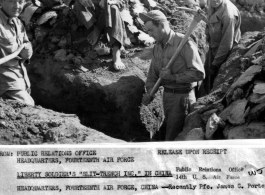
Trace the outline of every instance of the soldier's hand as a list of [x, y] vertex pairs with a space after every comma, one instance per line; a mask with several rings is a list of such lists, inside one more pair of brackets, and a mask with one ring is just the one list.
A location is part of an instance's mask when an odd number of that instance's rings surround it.
[[21, 44], [18, 48], [16, 52], [18, 52], [18, 55], [20, 53], [25, 46], [24, 42], [23, 44]]
[[146, 106], [151, 103], [154, 98], [155, 97], [150, 96], [150, 94], [149, 93], [145, 93], [143, 96], [142, 100], [142, 104], [144, 104]]
[[175, 76], [173, 75], [172, 74], [170, 69], [162, 68], [162, 70], [160, 72], [159, 76], [162, 80], [163, 79], [171, 81], [174, 81], [175, 80]]
[[85, 7], [90, 7], [94, 9], [95, 9], [94, 2], [93, 4], [92, 0], [79, 0], [80, 4], [84, 6]]
[[32, 46], [30, 42], [26, 43], [24, 43], [24, 47], [19, 54], [19, 56], [23, 59], [30, 59], [33, 53], [33, 51]]

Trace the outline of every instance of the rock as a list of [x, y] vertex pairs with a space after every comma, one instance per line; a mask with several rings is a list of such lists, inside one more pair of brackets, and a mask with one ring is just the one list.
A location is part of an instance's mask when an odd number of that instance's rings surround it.
[[223, 104], [219, 102], [215, 102], [214, 104], [210, 104], [199, 109], [198, 110], [199, 113], [202, 114], [205, 112], [215, 109], [216, 109], [220, 112], [224, 110], [224, 106]]
[[202, 128], [194, 128], [196, 129], [192, 129], [187, 135], [185, 139], [186, 141], [199, 140], [204, 140], [205, 133], [203, 132]]
[[219, 117], [214, 113], [215, 114], [212, 114], [208, 121], [206, 125], [206, 129], [205, 138], [209, 140], [210, 139], [212, 139], [213, 135], [216, 131], [217, 130], [219, 125], [224, 126], [225, 124], [221, 118]]
[[254, 64], [260, 65], [264, 59], [261, 55], [260, 57], [256, 58], [258, 59], [252, 60], [253, 65]]
[[94, 49], [97, 53], [97, 54], [101, 56], [110, 54], [110, 48], [104, 45], [99, 46], [101, 45], [97, 45]]
[[259, 103], [257, 102], [262, 100], [261, 99], [263, 96], [264, 95], [253, 93], [251, 94], [250, 95], [248, 98], [249, 101], [253, 103]]
[[253, 90], [253, 93], [260, 94], [265, 94], [265, 82], [261, 83], [256, 83]]
[[74, 61], [72, 62], [79, 67], [80, 67], [81, 64], [86, 62], [85, 61], [81, 56], [75, 56], [70, 60]]
[[0, 110], [0, 119], [4, 119], [6, 115], [4, 111], [2, 110]]
[[186, 138], [189, 132], [193, 129], [197, 128], [201, 128], [205, 127], [205, 125], [198, 110], [197, 110], [188, 115], [185, 120], [184, 127], [182, 131], [177, 137], [175, 140], [176, 141], [184, 141]]
[[222, 120], [226, 121], [227, 120], [232, 124], [237, 125], [242, 124], [245, 122], [245, 118], [248, 113], [249, 109], [250, 108], [246, 108], [248, 101], [245, 99], [241, 99], [243, 100], [239, 100], [235, 101], [229, 106], [222, 111], [219, 116]]
[[66, 56], [66, 60], [68, 61], [72, 60], [75, 56], [72, 54], [70, 54]]
[[67, 60], [66, 54], [66, 50], [64, 49], [59, 49], [61, 50], [57, 50], [55, 53], [54, 58], [56, 61], [62, 61], [63, 62]]
[[96, 59], [97, 55], [98, 54], [94, 51], [90, 51], [86, 54], [86, 58], [92, 59]]
[[229, 130], [228, 137], [228, 139], [264, 139], [265, 137], [265, 123], [263, 122], [252, 122], [249, 124], [244, 124], [233, 128]]
[[262, 112], [265, 110], [265, 103], [261, 103], [263, 104], [259, 104], [254, 107], [250, 110], [248, 115], [247, 117], [248, 121], [255, 120], [257, 120], [261, 113]]
[[60, 40], [60, 42], [58, 44], [59, 47], [64, 48], [65, 48], [67, 44], [67, 40], [66, 37], [62, 37]]
[[61, 39], [60, 38], [59, 36], [53, 36], [51, 40], [51, 42], [57, 44], [55, 43], [59, 43]]
[[49, 11], [45, 13], [37, 20], [36, 24], [37, 23], [39, 25], [41, 25], [46, 22], [50, 19], [56, 17], [57, 17], [57, 15], [56, 11]]
[[35, 36], [36, 40], [38, 43], [42, 42], [44, 38], [48, 33], [49, 29], [43, 26], [37, 26], [35, 30]]
[[128, 30], [133, 34], [140, 32], [139, 31], [137, 27], [133, 25], [127, 25]]
[[28, 25], [33, 15], [38, 8], [39, 7], [32, 5], [34, 4], [30, 4], [30, 5], [26, 7], [22, 14], [20, 16], [25, 23], [27, 25]]
[[47, 142], [57, 142], [58, 141], [58, 137], [57, 133], [51, 130], [49, 130], [45, 133], [44, 137]]
[[234, 95], [233, 93], [232, 100], [234, 101], [242, 98], [244, 91], [240, 88], [236, 88], [238, 89], [234, 90]]
[[139, 13], [145, 12], [145, 10], [143, 4], [139, 1], [141, 0], [131, 0], [132, 4], [131, 7], [132, 5], [132, 15], [137, 15], [138, 17]]
[[89, 71], [88, 70], [88, 69], [81, 65], [76, 68], [82, 71], [85, 72]]
[[133, 19], [129, 11], [130, 10], [124, 9], [123, 9], [120, 14], [122, 15], [120, 16], [124, 19], [122, 20], [132, 26], [133, 24]]
[[142, 4], [143, 3], [145, 7], [149, 8], [149, 7], [153, 8], [156, 7], [157, 3], [155, 0], [142, 0]]
[[233, 126], [229, 124], [227, 124], [224, 129], [223, 132], [224, 138], [227, 139], [228, 139], [229, 130], [233, 128], [235, 126]]
[[33, 133], [33, 134], [37, 134], [40, 133], [39, 128], [38, 128], [33, 124], [31, 125], [26, 129], [29, 131]]
[[7, 127], [7, 123], [3, 120], [0, 120], [0, 127], [5, 128]]
[[213, 109], [208, 111], [207, 111], [202, 114], [201, 116], [204, 122], [207, 123], [207, 122], [212, 114], [217, 112], [219, 110], [217, 109]]
[[244, 93], [244, 96], [243, 97], [248, 99], [250, 94], [252, 91], [254, 86], [255, 85], [251, 83], [247, 88]]
[[192, 7], [200, 5], [199, 4], [199, 2], [195, 0], [186, 0], [185, 2], [185, 6]]
[[250, 67], [237, 79], [237, 81], [236, 82], [232, 84], [230, 89], [228, 91], [226, 95], [226, 97], [228, 100], [229, 103], [229, 100], [234, 93], [234, 90], [240, 87], [242, 87], [253, 79], [255, 75], [261, 72], [262, 68], [263, 67], [258, 65], [254, 65]]
[[265, 103], [265, 95], [261, 95], [263, 96], [259, 96], [257, 99], [253, 100], [253, 103]]

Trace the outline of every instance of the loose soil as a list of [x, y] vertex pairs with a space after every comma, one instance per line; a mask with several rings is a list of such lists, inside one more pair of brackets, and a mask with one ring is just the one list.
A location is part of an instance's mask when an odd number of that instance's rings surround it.
[[21, 144], [25, 145], [32, 144], [76, 144], [99, 143], [118, 143], [123, 141], [112, 138], [101, 133], [97, 131], [86, 127], [80, 124], [78, 117], [74, 114], [67, 114], [55, 112], [51, 110], [43, 108], [40, 106], [32, 107], [13, 100], [7, 100], [5, 101], [0, 98], [0, 145]]

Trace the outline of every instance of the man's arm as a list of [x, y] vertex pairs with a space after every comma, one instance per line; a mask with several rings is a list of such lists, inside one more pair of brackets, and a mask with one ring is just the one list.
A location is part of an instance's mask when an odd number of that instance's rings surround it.
[[192, 41], [189, 41], [184, 47], [181, 52], [181, 54], [184, 58], [187, 66], [187, 70], [181, 73], [176, 74], [172, 74], [170, 69], [162, 69], [160, 72], [160, 77], [167, 80], [176, 81], [176, 83], [191, 83], [203, 80], [205, 77], [205, 73], [204, 69], [203, 64], [199, 55], [197, 47]]
[[13, 53], [9, 55], [2, 58], [0, 58], [0, 65], [5, 63], [13, 59], [18, 56], [21, 51], [24, 47], [24, 44], [23, 44], [19, 46], [17, 50]]
[[31, 58], [33, 54], [33, 51], [31, 43], [28, 38], [27, 33], [26, 35], [26, 31], [24, 31], [24, 36], [23, 41], [24, 47], [20, 53], [19, 52], [19, 56], [23, 59], [26, 60]]
[[234, 40], [234, 35], [236, 20], [235, 18], [231, 18], [227, 16], [226, 15], [223, 19], [222, 38], [213, 62], [212, 65], [219, 68], [224, 61], [226, 60], [227, 56], [231, 50], [233, 46]]

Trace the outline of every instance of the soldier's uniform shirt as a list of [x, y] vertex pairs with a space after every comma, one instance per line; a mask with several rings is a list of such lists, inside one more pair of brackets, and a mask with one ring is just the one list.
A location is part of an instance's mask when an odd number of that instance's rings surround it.
[[[0, 9], [0, 59], [15, 52], [21, 44], [29, 42], [25, 29], [22, 23], [18, 18], [14, 18], [10, 19], [3, 11], [4, 10]], [[25, 91], [30, 88], [30, 82], [27, 73], [26, 69], [22, 60], [21, 60], [15, 58], [5, 63], [0, 65], [0, 96], [4, 95], [6, 92], [15, 91]], [[29, 48], [28, 51], [31, 57], [32, 54], [32, 48]], [[32, 104], [33, 99], [28, 101]], [[28, 98], [30, 97], [25, 97]]]
[[215, 10], [211, 7], [209, 8], [208, 13], [208, 17], [209, 21], [212, 26], [207, 28], [208, 30], [207, 34], [210, 40], [209, 39], [210, 46], [212, 50], [212, 55], [214, 56], [212, 64], [213, 66], [220, 67], [222, 63], [226, 60], [234, 44], [234, 43], [238, 43], [241, 37], [240, 24], [241, 26], [241, 16], [239, 11], [233, 3], [228, 0], [223, 0], [223, 3]]
[[[171, 67], [171, 73], [175, 76], [175, 80], [171, 82], [165, 82], [165, 80], [162, 80], [162, 87], [170, 89], [175, 89], [181, 93], [170, 93], [164, 92], [163, 97], [163, 102], [166, 124], [166, 140], [174, 140], [176, 137], [182, 130], [186, 115], [190, 112], [190, 105], [194, 103], [196, 100], [193, 88], [196, 86], [198, 81], [204, 79], [205, 75], [203, 64], [199, 55], [198, 50], [196, 45], [193, 41], [189, 40], [183, 47], [179, 55], [173, 63]], [[175, 52], [182, 39], [184, 36], [171, 30], [168, 41], [164, 47], [159, 43], [154, 46], [153, 50], [152, 61], [149, 70], [146, 83], [146, 87], [149, 94], [159, 77], [159, 73], [161, 69], [165, 67]], [[190, 91], [186, 93], [184, 91]]]

